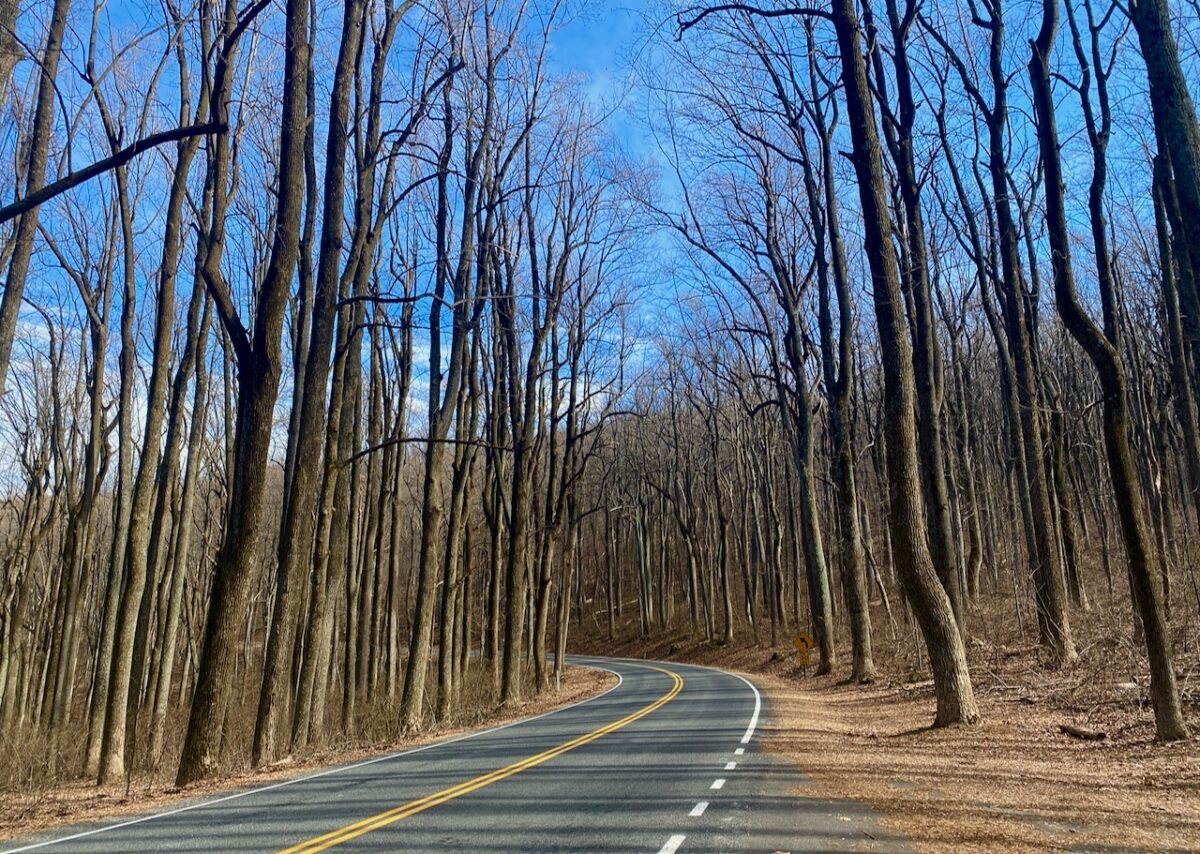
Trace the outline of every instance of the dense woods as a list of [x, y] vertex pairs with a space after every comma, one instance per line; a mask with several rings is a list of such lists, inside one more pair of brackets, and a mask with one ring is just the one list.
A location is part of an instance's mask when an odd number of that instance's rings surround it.
[[1200, 6], [1156, 0], [833, 0], [827, 5], [646, 3], [628, 91], [602, 91], [570, 68], [555, 39], [588, 13], [568, 0], [279, 0], [93, 5], [61, 0], [0, 0], [0, 154], [12, 164], [0, 207], [0, 753], [9, 782], [35, 775], [118, 784], [136, 775], [171, 776], [179, 785], [331, 746], [388, 742], [551, 691], [573, 637], [649, 636], [681, 628], [715, 643], [787, 645], [802, 630], [816, 640], [816, 671], [873, 681], [882, 652], [900, 649], [935, 683], [935, 726], [978, 721], [968, 647], [1000, 612], [1022, 624], [1048, 669], [1077, 667], [1079, 630], [1098, 620], [1131, 641], [1159, 740], [1187, 738], [1200, 594], [1200, 132], [1195, 105]]

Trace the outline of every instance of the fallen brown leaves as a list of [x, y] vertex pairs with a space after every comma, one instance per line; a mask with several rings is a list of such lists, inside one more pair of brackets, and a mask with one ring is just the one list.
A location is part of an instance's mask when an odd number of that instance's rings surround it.
[[834, 684], [832, 680], [804, 681], [767, 674], [756, 677], [772, 703], [765, 748], [787, 755], [829, 792], [865, 801], [885, 814], [885, 823], [930, 852], [1088, 850], [1104, 845], [1158, 851], [1194, 851], [1200, 842], [1200, 754], [1195, 745], [1157, 746], [1142, 734], [1123, 741], [1082, 742], [1057, 733], [1060, 711], [991, 694], [981, 697], [982, 725], [931, 730], [932, 689], [910, 690], [888, 685], [856, 686]]

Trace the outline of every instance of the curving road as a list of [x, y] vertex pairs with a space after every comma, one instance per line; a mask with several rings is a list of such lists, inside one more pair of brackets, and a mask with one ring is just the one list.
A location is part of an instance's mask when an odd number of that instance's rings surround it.
[[571, 663], [611, 670], [620, 683], [602, 695], [536, 718], [258, 788], [243, 790], [115, 824], [63, 828], [50, 835], [7, 843], [6, 852], [280, 852], [306, 854], [335, 849], [341, 852], [635, 852], [744, 852], [902, 851], [906, 846], [879, 828], [870, 810], [853, 802], [820, 799], [804, 793], [807, 780], [784, 760], [757, 751], [758, 729], [766, 712], [757, 689], [738, 675], [696, 666], [576, 656]]

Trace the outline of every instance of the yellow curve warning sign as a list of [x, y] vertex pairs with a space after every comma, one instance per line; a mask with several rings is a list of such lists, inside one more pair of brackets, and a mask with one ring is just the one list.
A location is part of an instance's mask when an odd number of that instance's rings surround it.
[[806, 632], [801, 632], [793, 639], [793, 646], [797, 649], [799, 660], [800, 665], [808, 665], [810, 661], [810, 651], [816, 647], [816, 641]]

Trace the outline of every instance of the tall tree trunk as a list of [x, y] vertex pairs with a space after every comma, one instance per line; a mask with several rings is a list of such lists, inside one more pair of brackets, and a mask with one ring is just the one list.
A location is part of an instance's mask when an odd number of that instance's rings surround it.
[[[273, 617], [269, 629], [252, 752], [253, 764], [275, 761], [284, 747], [292, 665], [292, 639], [296, 633], [312, 552], [321, 466], [303, 463], [294, 470], [281, 528]], [[295, 458], [306, 462], [320, 459], [325, 437], [326, 388], [328, 384], [337, 298], [342, 282], [338, 269], [342, 261], [344, 211], [339, 203], [324, 205], [312, 317], [312, 330], [304, 372]], [[327, 201], [344, 197], [351, 81], [359, 52], [364, 3], [360, 0], [345, 0], [341, 37], [331, 92], [329, 126], [326, 143], [323, 195]]]
[[896, 258], [893, 248], [881, 154], [863, 53], [860, 47], [859, 24], [853, 0], [831, 0], [830, 9], [837, 37], [865, 229], [865, 243], [871, 274], [885, 385], [884, 413], [887, 433], [888, 490], [893, 542], [898, 572], [924, 637], [933, 671], [937, 701], [936, 725], [976, 722], [979, 716], [973, 693], [963, 642], [954, 618], [952, 605], [934, 569], [927, 545], [917, 459], [914, 380]]
[[[149, 580], [150, 515], [156, 487], [172, 352], [177, 272], [180, 262], [183, 234], [183, 209], [192, 159], [199, 146], [199, 136], [179, 143], [167, 206], [158, 288], [151, 374], [145, 400], [146, 416], [139, 467], [133, 487], [125, 561], [124, 584], [117, 624], [100, 770], [100, 782], [110, 782], [125, 775], [128, 766], [127, 745], [135, 723], [146, 645], [147, 604], [145, 592]], [[190, 110], [185, 99], [179, 116], [181, 125], [190, 121]], [[124, 167], [116, 169], [118, 183], [124, 181]], [[132, 241], [132, 223], [126, 239]], [[118, 145], [115, 137], [111, 140], [115, 151]], [[126, 214], [132, 221], [132, 210]]]
[[1046, 213], [1057, 306], [1065, 326], [1094, 363], [1103, 391], [1105, 445], [1127, 557], [1133, 598], [1142, 624], [1151, 670], [1151, 697], [1159, 740], [1169, 741], [1189, 737], [1182, 714], [1173, 666], [1170, 640], [1143, 511], [1141, 489], [1131, 455], [1126, 384], [1120, 356], [1121, 339], [1115, 317], [1110, 317], [1106, 333], [1099, 330], [1080, 306], [1075, 290], [1066, 217], [1060, 155], [1050, 73], [1050, 59], [1058, 24], [1057, 0], [1043, 0], [1041, 28], [1033, 45], [1029, 68], [1038, 133], [1039, 150], [1045, 175]]
[[183, 596], [190, 556], [191, 537], [194, 528], [193, 511], [200, 468], [202, 464], [201, 447], [205, 432], [207, 409], [208, 379], [206, 349], [211, 312], [206, 298], [203, 318], [195, 347], [195, 384], [186, 457], [186, 467], [179, 507], [178, 533], [169, 574], [170, 585], [157, 680], [151, 730], [150, 760], [156, 764], [161, 757], [165, 736], [171, 684], [173, 675], [183, 607]]
[[[305, 86], [310, 50], [307, 31], [308, 5], [304, 0], [286, 0], [285, 61], [278, 171], [279, 200], [270, 260], [256, 299], [253, 332], [249, 335], [236, 316], [219, 264], [224, 225], [218, 221], [210, 240], [203, 274], [234, 344], [238, 359], [239, 394], [235, 424], [234, 458], [230, 481], [235, 487], [230, 497], [227, 526], [214, 568], [213, 593], [205, 625], [204, 638], [177, 784], [183, 785], [212, 774], [219, 764], [226, 714], [237, 687], [234, 680], [238, 650], [243, 641], [250, 591], [256, 576], [266, 501], [266, 477], [280, 372], [282, 319], [298, 254], [304, 184], [304, 139], [307, 116]], [[213, 93], [213, 103], [227, 116], [225, 93]], [[215, 206], [214, 217], [224, 217], [224, 203]]]

